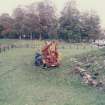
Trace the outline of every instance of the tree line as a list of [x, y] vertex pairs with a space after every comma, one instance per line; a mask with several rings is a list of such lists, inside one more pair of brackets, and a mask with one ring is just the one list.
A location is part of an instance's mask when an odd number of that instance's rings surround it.
[[21, 38], [30, 39], [59, 39], [67, 41], [72, 41], [91, 40], [89, 39], [95, 40], [99, 38], [99, 37], [103, 35], [100, 23], [100, 19], [96, 12], [93, 11], [89, 12], [80, 12], [78, 8], [76, 6], [76, 2], [71, 0], [66, 3], [63, 9], [60, 14], [60, 16], [58, 16], [54, 5], [50, 2], [45, 0], [45, 1], [40, 2], [38, 3], [34, 3], [30, 5], [24, 6], [20, 6], [14, 9], [14, 10], [11, 16], [7, 13], [5, 13], [1, 14], [0, 19], [0, 38], [12, 38], [23, 39]]

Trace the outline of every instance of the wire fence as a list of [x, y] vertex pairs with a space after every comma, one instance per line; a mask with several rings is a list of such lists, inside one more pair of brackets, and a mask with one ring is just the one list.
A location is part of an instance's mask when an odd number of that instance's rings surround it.
[[[33, 44], [28, 43], [24, 44], [17, 44], [5, 45], [7, 44], [3, 45], [5, 44], [0, 44], [0, 53], [13, 49], [18, 48], [30, 48], [39, 49], [44, 45], [42, 44], [37, 43]], [[88, 44], [84, 43], [78, 43], [80, 44], [76, 43], [75, 44], [71, 43], [73, 44], [69, 43], [69, 44], [62, 43], [58, 45], [60, 46], [57, 48], [62, 49], [85, 49], [92, 48], [90, 49], [96, 48], [94, 47], [100, 48], [100, 46], [95, 46], [92, 44], [86, 43]]]

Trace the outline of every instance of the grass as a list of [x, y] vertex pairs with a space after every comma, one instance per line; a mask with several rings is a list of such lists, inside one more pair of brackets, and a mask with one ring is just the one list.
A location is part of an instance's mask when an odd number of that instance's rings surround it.
[[15, 40], [5, 39], [7, 40], [4, 39], [0, 39], [0, 44], [12, 44], [18, 41], [19, 40]]
[[[80, 44], [78, 50], [74, 44], [70, 45], [65, 43], [61, 44], [59, 49], [62, 55], [62, 59], [61, 66], [58, 68], [44, 70], [40, 68], [33, 65], [34, 61], [34, 57], [35, 51], [38, 49], [30, 48], [18, 48], [12, 49], [8, 51], [0, 53], [0, 105], [105, 105], [105, 93], [102, 92], [92, 87], [87, 86], [83, 84], [81, 84], [80, 79], [78, 76], [72, 75], [68, 73], [71, 69], [72, 66], [71, 59], [78, 55], [79, 56], [83, 55], [83, 54], [97, 49], [93, 48], [92, 49], [89, 45], [85, 45], [86, 47], [87, 48], [83, 48]], [[15, 41], [15, 43], [20, 44], [25, 44], [30, 43], [28, 44], [33, 44], [36, 42], [32, 41]], [[38, 42], [37, 40], [37, 45], [41, 45], [44, 43], [42, 42]], [[6, 40], [2, 43], [11, 43]]]

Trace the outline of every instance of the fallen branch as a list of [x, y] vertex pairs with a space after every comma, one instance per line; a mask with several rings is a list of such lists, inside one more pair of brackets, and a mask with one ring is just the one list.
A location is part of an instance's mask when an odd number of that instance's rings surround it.
[[98, 81], [95, 79], [93, 79], [92, 75], [91, 77], [91, 73], [84, 69], [80, 67], [81, 66], [77, 64], [75, 68], [74, 67], [74, 72], [79, 74], [81, 76], [84, 83], [89, 85], [92, 86], [100, 88], [100, 87], [104, 87], [104, 85], [102, 81]]

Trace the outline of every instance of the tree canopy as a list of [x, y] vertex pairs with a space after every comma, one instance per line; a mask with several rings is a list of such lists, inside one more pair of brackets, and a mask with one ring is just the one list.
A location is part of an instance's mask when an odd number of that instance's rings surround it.
[[34, 38], [41, 39], [47, 39], [56, 38], [61, 39], [67, 41], [80, 41], [86, 39], [92, 39], [94, 40], [100, 37], [101, 34], [102, 36], [102, 30], [100, 24], [100, 19], [96, 12], [92, 11], [88, 12], [80, 12], [78, 8], [76, 6], [76, 2], [72, 0], [67, 2], [62, 11], [60, 17], [57, 16], [56, 10], [54, 4], [46, 0], [38, 3], [34, 3], [30, 5], [26, 6], [20, 6], [14, 9], [12, 16], [8, 15], [10, 14], [5, 13], [0, 16], [0, 38], [19, 38], [36, 39]]

